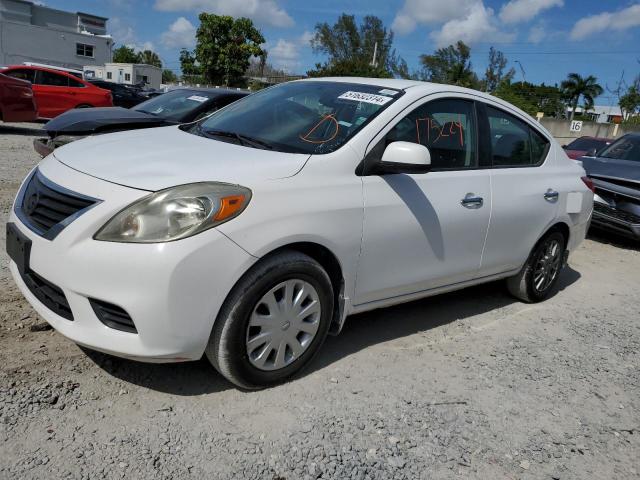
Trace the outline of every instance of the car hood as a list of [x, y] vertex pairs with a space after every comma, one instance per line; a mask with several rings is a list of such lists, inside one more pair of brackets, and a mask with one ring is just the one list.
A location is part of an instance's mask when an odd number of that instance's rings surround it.
[[44, 128], [51, 137], [61, 134], [90, 134], [105, 128], [134, 128], [169, 125], [173, 123], [154, 115], [134, 110], [118, 107], [101, 107], [103, 108], [80, 109], [72, 109], [56, 117], [45, 124]]
[[589, 176], [621, 180], [625, 180], [633, 182], [640, 182], [640, 161], [634, 161], [613, 159], [605, 157], [582, 157], [580, 159], [586, 172]]
[[216, 181], [248, 185], [258, 181], [293, 176], [303, 167], [310, 155], [278, 152], [247, 147], [190, 134], [177, 127], [164, 127], [115, 133], [89, 137], [70, 143], [55, 150], [53, 154], [58, 161], [74, 169], [100, 179], [125, 186], [144, 190], [155, 191], [177, 185], [206, 181]]

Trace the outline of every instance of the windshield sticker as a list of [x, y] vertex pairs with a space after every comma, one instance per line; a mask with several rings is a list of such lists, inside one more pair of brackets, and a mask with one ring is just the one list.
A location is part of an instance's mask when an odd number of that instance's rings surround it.
[[398, 91], [387, 89], [383, 89], [378, 92], [379, 94], [388, 95], [394, 96], [398, 94]]
[[341, 119], [338, 123], [341, 125], [346, 127], [349, 128], [352, 126], [352, 123], [342, 120]]
[[368, 103], [378, 105], [383, 105], [392, 100], [392, 98], [385, 96], [380, 95], [361, 92], [351, 91], [347, 91], [338, 97], [338, 99], [350, 100]]
[[193, 95], [186, 98], [189, 100], [193, 100], [200, 103], [206, 102], [209, 99], [206, 97], [195, 95]]

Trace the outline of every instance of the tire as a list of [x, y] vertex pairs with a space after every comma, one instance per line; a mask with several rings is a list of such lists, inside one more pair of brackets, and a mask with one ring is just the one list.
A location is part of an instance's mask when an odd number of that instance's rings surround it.
[[[319, 263], [307, 255], [294, 251], [282, 251], [259, 262], [242, 277], [227, 297], [216, 319], [206, 350], [206, 356], [219, 373], [242, 389], [258, 389], [282, 383], [303, 369], [317, 353], [325, 339], [330, 326], [333, 309], [333, 290], [329, 276]], [[286, 311], [282, 305], [288, 305], [288, 297], [301, 299], [298, 306], [291, 304]], [[297, 316], [295, 308], [305, 312]], [[264, 346], [260, 346], [263, 337], [267, 339]], [[301, 316], [313, 310], [307, 318]], [[315, 329], [313, 335], [307, 332]]]
[[[563, 264], [564, 253], [566, 246], [566, 240], [563, 234], [557, 230], [548, 233], [538, 241], [520, 272], [516, 275], [507, 279], [507, 288], [513, 296], [527, 303], [535, 303], [545, 300], [555, 289]], [[549, 276], [541, 281], [540, 268], [549, 268], [545, 274]], [[556, 245], [555, 254], [551, 260], [549, 249]]]

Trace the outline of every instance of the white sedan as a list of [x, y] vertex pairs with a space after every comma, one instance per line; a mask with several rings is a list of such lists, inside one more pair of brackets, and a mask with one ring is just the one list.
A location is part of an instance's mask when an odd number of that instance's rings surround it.
[[117, 133], [89, 138], [66, 145], [44, 159], [27, 177], [18, 193], [6, 230], [13, 277], [28, 301], [56, 330], [81, 345], [118, 356], [156, 362], [195, 360], [205, 354], [220, 373], [241, 388], [260, 388], [286, 380], [311, 361], [328, 333], [337, 334], [349, 315], [503, 278], [513, 295], [526, 302], [542, 301], [552, 293], [568, 254], [584, 239], [592, 211], [592, 186], [578, 163], [571, 161], [550, 134], [529, 116], [504, 101], [473, 90], [408, 80], [332, 78], [297, 81], [275, 86], [240, 100], [208, 118], [189, 125]]

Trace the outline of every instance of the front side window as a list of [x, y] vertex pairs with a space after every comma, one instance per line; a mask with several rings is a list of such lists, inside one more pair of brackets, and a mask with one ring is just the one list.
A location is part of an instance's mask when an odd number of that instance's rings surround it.
[[491, 139], [492, 161], [494, 167], [523, 167], [540, 165], [544, 161], [549, 145], [548, 140], [535, 131], [524, 122], [509, 114], [497, 109], [488, 106], [486, 107]]
[[236, 142], [251, 146], [259, 145], [278, 151], [311, 154], [325, 154], [337, 150], [370, 121], [402, 95], [403, 91], [376, 86], [351, 83], [320, 81], [303, 81], [282, 84], [263, 90], [242, 99], [221, 110], [194, 127], [190, 132], [219, 140]]
[[68, 81], [68, 77], [51, 72], [42, 70], [38, 70], [36, 76], [36, 84], [43, 85], [52, 86], [67, 87], [69, 83]]
[[428, 102], [414, 110], [396, 124], [390, 132], [386, 135], [384, 145], [397, 141], [404, 141], [422, 144], [430, 150], [432, 170], [457, 170], [477, 167], [477, 148], [474, 106], [473, 102], [460, 99], [443, 99]]
[[78, 56], [94, 58], [94, 46], [92, 45], [77, 43], [76, 46], [76, 53]]
[[627, 136], [622, 137], [613, 143], [601, 152], [597, 153], [599, 157], [605, 157], [620, 160], [626, 160], [640, 162], [640, 136], [627, 135]]

